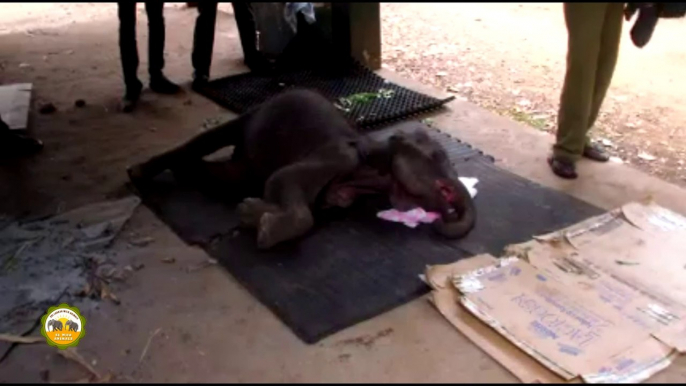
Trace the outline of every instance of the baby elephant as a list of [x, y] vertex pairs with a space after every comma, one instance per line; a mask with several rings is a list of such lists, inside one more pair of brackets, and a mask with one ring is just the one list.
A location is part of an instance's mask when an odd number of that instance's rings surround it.
[[[229, 122], [205, 132], [176, 148], [129, 168], [128, 173], [134, 184], [142, 184], [169, 168], [177, 178], [215, 192], [223, 186], [225, 197], [246, 188], [249, 196], [238, 207], [242, 223], [258, 230], [257, 245], [262, 249], [302, 236], [314, 226], [313, 209], [319, 205], [326, 207], [347, 207], [360, 197], [372, 194], [387, 196], [394, 208], [404, 210], [420, 207], [428, 211], [440, 212], [441, 217], [432, 224], [438, 233], [449, 238], [462, 238], [474, 228], [476, 212], [471, 196], [460, 181], [443, 148], [427, 134], [425, 126], [418, 122], [405, 123], [397, 126], [394, 134], [383, 138], [359, 134], [336, 107], [322, 96], [312, 91], [295, 89], [283, 92], [267, 102]], [[203, 157], [229, 146], [234, 146], [232, 159], [221, 163], [205, 161]]]

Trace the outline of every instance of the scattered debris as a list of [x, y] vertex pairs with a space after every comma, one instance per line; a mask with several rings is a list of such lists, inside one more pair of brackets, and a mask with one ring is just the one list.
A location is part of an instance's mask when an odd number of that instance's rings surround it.
[[385, 337], [393, 333], [394, 331], [391, 327], [378, 332], [374, 335], [365, 335], [360, 337], [348, 339], [342, 341], [337, 344], [342, 345], [358, 345], [363, 346], [368, 349], [370, 349], [378, 339]]
[[421, 122], [422, 123], [430, 127], [433, 127], [434, 120], [430, 118], [424, 118], [426, 119], [422, 119]]
[[144, 247], [148, 245], [155, 240], [151, 237], [143, 237], [141, 238], [134, 239], [129, 241], [130, 244], [137, 247]]
[[185, 270], [189, 273], [191, 273], [207, 267], [215, 265], [218, 263], [216, 259], [210, 258], [208, 258], [208, 259], [198, 264], [190, 266]]
[[20, 336], [9, 334], [0, 334], [0, 341], [12, 343], [28, 344], [32, 344], [36, 343], [45, 342], [45, 338], [42, 336]]
[[138, 271], [144, 268], [146, 266], [142, 263], [134, 263], [134, 264], [126, 266], [124, 269], [126, 270], [133, 271]]
[[616, 264], [620, 265], [631, 266], [639, 265], [639, 263], [637, 262], [625, 261], [619, 260], [615, 260]]
[[653, 161], [657, 159], [657, 157], [643, 151], [641, 151], [640, 153], [639, 151], [638, 158], [639, 158], [646, 161]]
[[20, 63], [19, 66], [19, 68], [27, 68], [31, 67], [31, 65], [27, 63]]
[[395, 90], [381, 88], [376, 92], [370, 92], [353, 94], [346, 97], [339, 98], [338, 104], [334, 103], [337, 108], [346, 112], [350, 112], [350, 107], [355, 104], [361, 104], [368, 103], [374, 100], [379, 99], [389, 99], [395, 94]]
[[86, 104], [85, 100], [81, 99], [77, 99], [74, 104], [76, 107], [81, 108], [85, 106]]
[[338, 357], [339, 361], [343, 362], [347, 362], [350, 359], [351, 355], [352, 354], [340, 354]]
[[437, 75], [435, 76], [440, 77], [444, 77], [448, 75], [447, 72], [442, 71], [435, 74]]
[[49, 114], [53, 113], [57, 110], [53, 103], [47, 103], [45, 104], [44, 104], [40, 107], [39, 112], [42, 114]]
[[603, 138], [599, 140], [600, 144], [601, 144], [605, 147], [611, 148], [615, 147], [614, 143], [608, 139], [607, 138]]
[[173, 257], [162, 258], [162, 262], [170, 264], [172, 264], [176, 262], [176, 259]]
[[139, 362], [140, 364], [143, 360], [148, 350], [153, 338], [161, 331], [161, 328], [158, 328], [151, 334], [143, 350], [139, 359]]
[[93, 376], [89, 379], [95, 378], [97, 380], [102, 380], [101, 375], [81, 356], [75, 347], [69, 347], [63, 350], [58, 350], [58, 354], [66, 359], [74, 361], [90, 373]]
[[108, 286], [107, 285], [103, 283], [101, 289], [100, 295], [101, 299], [108, 299], [108, 298], [118, 305], [121, 303], [119, 299], [110, 291]]

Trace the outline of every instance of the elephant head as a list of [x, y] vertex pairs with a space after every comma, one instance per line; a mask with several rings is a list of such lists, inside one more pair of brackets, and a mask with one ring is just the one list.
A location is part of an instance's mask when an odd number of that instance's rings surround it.
[[394, 208], [402, 211], [420, 207], [426, 210], [440, 213], [441, 217], [432, 224], [436, 232], [448, 238], [462, 238], [472, 230], [476, 221], [476, 211], [472, 198], [464, 185], [459, 181], [457, 173], [452, 165], [444, 148], [427, 134], [426, 126], [418, 122], [408, 122], [396, 126], [391, 136], [381, 141], [382, 146], [386, 148], [385, 153], [387, 171], [391, 177], [391, 184], [389, 196], [391, 204]]

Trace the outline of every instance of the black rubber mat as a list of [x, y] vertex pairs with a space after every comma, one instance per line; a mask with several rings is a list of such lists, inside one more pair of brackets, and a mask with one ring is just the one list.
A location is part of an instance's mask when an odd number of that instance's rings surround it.
[[253, 73], [246, 73], [219, 79], [210, 82], [198, 92], [220, 105], [237, 113], [241, 113], [252, 107], [260, 104], [286, 89], [293, 87], [304, 88], [316, 90], [333, 102], [340, 104], [339, 99], [360, 93], [377, 93], [381, 90], [391, 90], [388, 98], [383, 97], [367, 102], [354, 103], [349, 106], [341, 106], [347, 118], [355, 123], [361, 129], [370, 129], [385, 124], [435, 110], [454, 99], [454, 97], [439, 99], [419, 93], [389, 82], [350, 58], [347, 66], [339, 66], [335, 72], [315, 69], [303, 69], [269, 75], [261, 75]]
[[[534, 235], [556, 230], [602, 212], [597, 208], [557, 191], [538, 185], [495, 166], [491, 157], [436, 130], [433, 134], [444, 145], [461, 176], [478, 178], [476, 202], [478, 217], [477, 226], [468, 237], [459, 241], [447, 241], [433, 234], [428, 225], [410, 229], [401, 224], [383, 221], [375, 217], [375, 208], [362, 206], [343, 212], [334, 212], [322, 219], [312, 233], [303, 239], [283, 245], [269, 252], [256, 251], [254, 233], [235, 230], [237, 219], [232, 204], [213, 201], [197, 192], [177, 186], [169, 175], [164, 175], [143, 194], [143, 201], [186, 242], [200, 245], [223, 265], [242, 285], [271, 310], [305, 342], [314, 343], [329, 335], [389, 310], [428, 292], [428, 288], [418, 277], [427, 265], [448, 263], [480, 253], [500, 254], [506, 245], [526, 241]], [[381, 136], [389, 128], [373, 134]]]

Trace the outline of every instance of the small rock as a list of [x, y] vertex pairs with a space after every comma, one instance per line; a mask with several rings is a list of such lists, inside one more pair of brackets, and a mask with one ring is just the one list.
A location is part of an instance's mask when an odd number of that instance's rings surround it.
[[144, 268], [146, 266], [142, 263], [134, 263], [132, 267], [135, 271], [138, 271]]
[[443, 71], [436, 73], [436, 76], [439, 77], [444, 77], [448, 75], [447, 72], [444, 72]]
[[48, 103], [44, 104], [40, 107], [39, 112], [42, 114], [49, 114], [53, 113], [57, 110], [55, 106], [51, 103]]
[[648, 153], [641, 151], [640, 153], [639, 151], [638, 158], [639, 158], [646, 161], [653, 161], [657, 159], [658, 158]]
[[192, 100], [190, 99], [187, 100], [182, 103], [187, 106], [193, 105], [192, 104]]
[[614, 148], [614, 143], [608, 139], [604, 138], [599, 141], [603, 146], [612, 148], [613, 146]]
[[85, 106], [86, 104], [85, 100], [81, 99], [77, 99], [74, 104], [76, 107], [81, 108]]
[[27, 68], [31, 67], [31, 65], [27, 63], [20, 63], [19, 66], [19, 68]]
[[625, 162], [620, 158], [615, 156], [611, 156], [610, 159], [610, 161], [615, 163], [622, 164]]
[[162, 259], [162, 262], [169, 264], [172, 264], [176, 262], [176, 259], [173, 257], [170, 257]]

